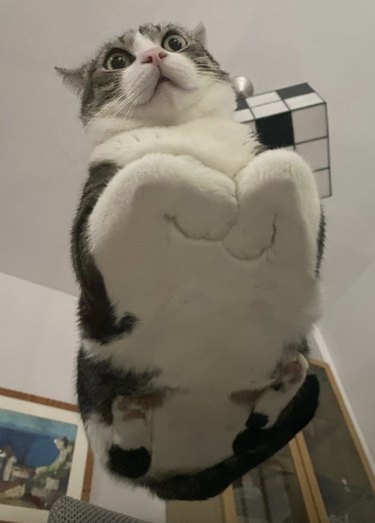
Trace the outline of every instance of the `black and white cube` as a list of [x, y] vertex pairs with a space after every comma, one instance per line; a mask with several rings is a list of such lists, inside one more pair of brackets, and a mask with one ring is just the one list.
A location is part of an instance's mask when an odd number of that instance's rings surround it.
[[297, 85], [256, 95], [246, 98], [242, 96], [238, 96], [235, 116], [236, 120], [250, 126], [251, 130], [257, 134], [259, 141], [268, 149], [285, 148], [298, 152], [307, 162], [311, 167], [314, 173], [321, 198], [332, 196], [331, 183], [327, 107], [326, 103], [319, 94], [314, 91], [308, 83]]

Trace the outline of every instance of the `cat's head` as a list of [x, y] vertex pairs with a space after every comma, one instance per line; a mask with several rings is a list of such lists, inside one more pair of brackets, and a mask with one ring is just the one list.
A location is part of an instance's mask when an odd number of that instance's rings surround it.
[[143, 125], [171, 125], [209, 115], [217, 116], [222, 115], [230, 117], [235, 107], [235, 96], [228, 76], [205, 48], [205, 30], [202, 24], [192, 31], [175, 24], [156, 25], [146, 24], [127, 32], [104, 45], [94, 59], [76, 69], [68, 69], [56, 68], [66, 82], [81, 96], [81, 119], [85, 125], [103, 124], [103, 121], [112, 122], [114, 126], [121, 126], [123, 122], [137, 122], [136, 126]]

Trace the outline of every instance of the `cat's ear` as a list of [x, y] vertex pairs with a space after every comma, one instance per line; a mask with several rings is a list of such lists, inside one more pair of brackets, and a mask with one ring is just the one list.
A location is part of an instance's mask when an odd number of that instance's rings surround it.
[[206, 45], [206, 29], [203, 23], [201, 22], [193, 29], [192, 33], [194, 38], [197, 40], [204, 46]]
[[81, 94], [84, 88], [86, 82], [87, 72], [87, 66], [83, 66], [78, 68], [72, 69], [63, 68], [59, 67], [55, 67], [56, 72], [62, 77], [64, 83], [71, 89], [78, 94]]

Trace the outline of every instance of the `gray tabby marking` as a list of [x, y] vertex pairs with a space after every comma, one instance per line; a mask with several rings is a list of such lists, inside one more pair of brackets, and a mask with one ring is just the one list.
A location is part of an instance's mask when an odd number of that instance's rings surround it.
[[[127, 51], [130, 65], [134, 59], [132, 55], [132, 47], [136, 31], [132, 29], [102, 46], [95, 57], [76, 70], [71, 71], [61, 68], [56, 68], [62, 75], [65, 82], [74, 87], [77, 92], [81, 94], [81, 109], [80, 114], [82, 122], [86, 125], [97, 114], [99, 110], [119, 96], [122, 71], [111, 71], [110, 75], [104, 68], [104, 62], [110, 51], [114, 49], [119, 49]], [[143, 24], [137, 30], [158, 45], [168, 33], [178, 33], [187, 40], [188, 45], [180, 51], [191, 59], [199, 68], [202, 75], [206, 74], [215, 76], [218, 80], [229, 81], [229, 75], [221, 69], [218, 63], [205, 48], [199, 36], [179, 25], [170, 23], [165, 25]]]
[[79, 326], [83, 337], [93, 339], [102, 344], [108, 343], [112, 339], [125, 333], [130, 333], [136, 325], [137, 319], [133, 314], [128, 313], [118, 320], [115, 316], [113, 307], [109, 300], [103, 279], [94, 262], [87, 245], [86, 229], [89, 216], [99, 197], [109, 181], [114, 176], [118, 170], [117, 166], [108, 162], [90, 168], [89, 177], [85, 185], [77, 213], [72, 227], [71, 246], [73, 265], [81, 290], [78, 308]]

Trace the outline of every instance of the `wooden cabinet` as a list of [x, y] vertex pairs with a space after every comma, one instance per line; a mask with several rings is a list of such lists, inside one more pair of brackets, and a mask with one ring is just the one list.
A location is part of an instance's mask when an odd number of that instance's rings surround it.
[[167, 523], [350, 523], [369, 523], [375, 520], [375, 480], [347, 410], [333, 376], [327, 364], [320, 362], [313, 362], [312, 369], [319, 379], [321, 386], [321, 400], [316, 416], [304, 430], [296, 436], [290, 444], [261, 466], [251, 471], [236, 482], [220, 496], [203, 502], [167, 502]]

